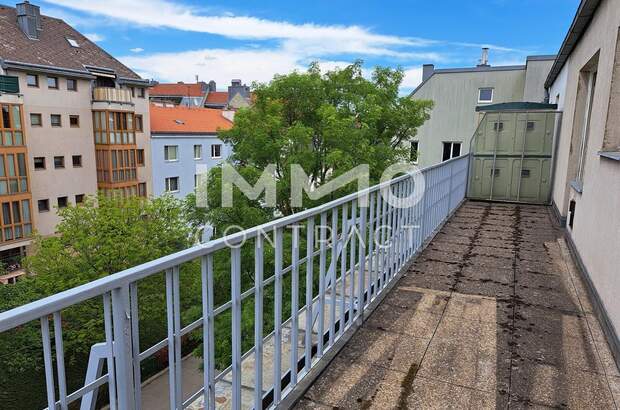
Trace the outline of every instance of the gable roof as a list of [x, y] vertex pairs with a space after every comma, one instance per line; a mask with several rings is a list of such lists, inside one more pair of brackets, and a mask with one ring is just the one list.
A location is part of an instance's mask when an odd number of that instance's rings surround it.
[[[1, 35], [0, 48], [0, 58], [4, 65], [14, 66], [10, 63], [25, 63], [26, 67], [32, 68], [63, 69], [80, 74], [91, 75], [85, 66], [104, 68], [113, 70], [120, 78], [143, 81], [140, 76], [124, 65], [62, 20], [42, 15], [41, 20], [41, 29], [38, 40], [29, 39], [21, 30], [17, 22], [16, 8], [0, 5], [0, 31]], [[74, 39], [80, 47], [72, 47], [66, 39]]]
[[228, 92], [220, 91], [212, 91], [208, 93], [206, 101], [207, 103], [220, 104], [226, 104], [228, 101]]
[[223, 110], [219, 109], [197, 108], [191, 108], [179, 106], [169, 107], [163, 107], [152, 104], [150, 106], [150, 116], [151, 132], [155, 134], [169, 133], [176, 134], [212, 134], [216, 133], [220, 130], [226, 130], [231, 128], [233, 123], [223, 116]]
[[559, 74], [566, 62], [572, 52], [587, 29], [601, 0], [582, 0], [574, 18], [558, 53], [555, 61], [544, 84], [545, 88], [549, 88], [553, 83]]
[[151, 88], [149, 92], [150, 96], [178, 96], [183, 97], [187, 96], [192, 97], [199, 97], [204, 95], [205, 93], [202, 88], [202, 84], [198, 83], [185, 83], [181, 82], [179, 83], [161, 83], [157, 84]]

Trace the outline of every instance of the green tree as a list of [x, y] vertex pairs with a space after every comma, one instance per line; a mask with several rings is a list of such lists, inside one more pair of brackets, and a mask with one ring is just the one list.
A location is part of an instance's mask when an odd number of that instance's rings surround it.
[[[60, 220], [55, 237], [35, 237], [32, 255], [25, 258], [24, 265], [30, 272], [37, 273], [11, 286], [0, 286], [0, 311], [4, 311], [100, 278], [186, 248], [191, 245], [192, 226], [188, 224], [186, 210], [181, 201], [166, 196], [150, 200], [135, 198], [121, 200], [101, 197], [88, 199], [83, 205], [73, 206], [58, 210]], [[0, 396], [0, 408], [12, 408], [18, 403], [28, 407], [42, 407], [44, 399], [41, 340], [38, 320], [0, 335], [0, 384], [11, 392], [11, 397]], [[104, 341], [102, 297], [97, 297], [62, 311], [64, 352], [68, 370], [68, 382], [70, 389], [78, 388], [83, 382], [89, 351], [92, 344]], [[164, 274], [157, 274], [138, 282], [140, 329], [140, 343], [143, 350], [166, 337], [166, 323]], [[189, 262], [181, 266], [182, 309], [188, 313], [190, 306], [200, 305], [200, 270], [197, 262]], [[22, 379], [31, 380], [32, 390], [24, 389]], [[191, 312], [183, 316], [189, 321], [197, 317]], [[144, 363], [156, 371], [152, 363]]]
[[[290, 201], [290, 164], [299, 164], [309, 177], [311, 184], [318, 187], [361, 164], [369, 164], [371, 181], [377, 182], [385, 168], [397, 162], [408, 160], [409, 153], [404, 144], [415, 136], [417, 128], [428, 118], [432, 103], [399, 96], [399, 88], [404, 76], [401, 69], [375, 68], [371, 80], [362, 76], [362, 61], [344, 68], [322, 73], [318, 64], [312, 64], [307, 72], [278, 75], [268, 84], [254, 85], [254, 102], [252, 106], [238, 111], [232, 129], [220, 133], [221, 138], [233, 146], [232, 163], [240, 174], [256, 179], [269, 164], [275, 164], [277, 187], [277, 214], [288, 215], [295, 212]], [[241, 199], [232, 210], [215, 206], [208, 211], [207, 218], [220, 229], [231, 223], [247, 226], [247, 208], [262, 208], [261, 204]], [[209, 178], [209, 203], [218, 203], [220, 174], [213, 172]], [[351, 185], [319, 201], [304, 201], [305, 209], [349, 192], [355, 188]]]

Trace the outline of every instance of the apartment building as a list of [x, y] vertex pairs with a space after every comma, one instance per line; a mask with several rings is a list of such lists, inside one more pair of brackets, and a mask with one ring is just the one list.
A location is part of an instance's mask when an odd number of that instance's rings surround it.
[[437, 69], [431, 64], [423, 65], [423, 82], [409, 95], [414, 99], [431, 100], [435, 103], [428, 120], [420, 127], [414, 140], [411, 144], [411, 160], [421, 166], [429, 166], [469, 152], [469, 144], [482, 114], [476, 111], [477, 107], [493, 104], [515, 102], [545, 102], [546, 98], [544, 83], [555, 56], [528, 56], [524, 65], [500, 66], [491, 66], [488, 61], [488, 49], [483, 48], [479, 64], [474, 67]]
[[239, 79], [234, 79], [228, 87], [226, 91], [218, 91], [216, 82], [212, 80], [207, 83], [200, 81], [193, 83], [186, 83], [182, 82], [172, 83], [159, 83], [153, 86], [150, 91], [150, 101], [158, 105], [178, 105], [190, 107], [199, 107], [234, 110], [240, 108], [249, 106], [251, 102], [251, 94], [250, 87], [245, 84]]
[[62, 20], [41, 15], [38, 6], [24, 2], [12, 7], [0, 6], [0, 103], [2, 110], [0, 157], [0, 205], [2, 209], [1, 225], [0, 260], [6, 266], [16, 267], [30, 242], [29, 238], [34, 230], [43, 235], [52, 235], [59, 220], [57, 209], [82, 202], [89, 195], [95, 195], [99, 189], [110, 195], [147, 195], [150, 191], [150, 167], [148, 81], [141, 78]]
[[553, 208], [560, 222], [566, 225], [566, 237], [586, 279], [594, 306], [616, 359], [620, 364], [620, 300], [617, 293], [620, 288], [620, 58], [620, 8], [617, 0], [582, 0], [575, 17], [545, 83], [552, 102], [556, 103], [563, 112], [560, 135], [557, 144], [555, 175], [553, 190]]
[[153, 195], [158, 196], [168, 193], [181, 198], [194, 191], [198, 182], [198, 175], [204, 173], [228, 158], [232, 152], [232, 147], [218, 138], [218, 131], [232, 128], [233, 112], [220, 109], [194, 108], [179, 106], [160, 106], [153, 104], [150, 111], [151, 131], [151, 144], [153, 179]]

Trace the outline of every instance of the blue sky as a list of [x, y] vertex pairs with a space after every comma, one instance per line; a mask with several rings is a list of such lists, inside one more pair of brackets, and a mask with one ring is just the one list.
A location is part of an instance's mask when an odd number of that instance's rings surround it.
[[490, 61], [492, 65], [523, 64], [527, 55], [556, 54], [578, 6], [579, 0], [378, 1], [324, 0], [303, 1], [287, 0], [249, 0], [242, 2], [171, 0], [56, 0], [41, 2], [42, 13], [64, 19], [143, 76], [161, 81], [194, 81], [197, 74], [201, 80], [216, 80], [219, 88], [224, 88], [232, 78], [241, 78], [244, 82], [267, 81], [275, 74], [304, 68], [312, 61], [320, 61], [325, 68], [344, 65], [356, 59], [363, 59], [368, 70], [377, 65], [403, 68], [406, 74], [402, 92], [409, 91], [420, 82], [422, 63], [432, 63], [439, 67], [474, 66], [477, 62], [482, 44], [490, 47]]

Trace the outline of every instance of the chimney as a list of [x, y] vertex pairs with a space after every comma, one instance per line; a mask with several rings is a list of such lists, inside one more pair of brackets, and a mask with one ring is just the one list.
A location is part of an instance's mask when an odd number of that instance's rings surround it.
[[39, 39], [39, 33], [42, 29], [41, 24], [40, 10], [39, 6], [33, 5], [26, 1], [16, 4], [17, 21], [20, 28], [29, 39]]
[[228, 87], [228, 103], [238, 94], [245, 99], [249, 99], [250, 95], [250, 87], [244, 84], [242, 86], [242, 81], [239, 79], [233, 79], [231, 82], [231, 86]]
[[481, 57], [478, 65], [476, 66], [481, 67], [487, 67], [489, 66], [488, 61], [489, 48], [487, 47], [483, 47], [481, 53]]
[[422, 81], [426, 81], [434, 72], [434, 65], [432, 64], [424, 64], [423, 66], [422, 77]]
[[210, 80], [208, 84], [208, 88], [209, 92], [215, 92], [216, 90], [216, 82], [214, 80]]

